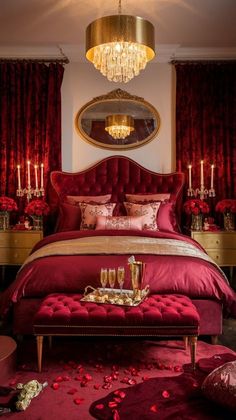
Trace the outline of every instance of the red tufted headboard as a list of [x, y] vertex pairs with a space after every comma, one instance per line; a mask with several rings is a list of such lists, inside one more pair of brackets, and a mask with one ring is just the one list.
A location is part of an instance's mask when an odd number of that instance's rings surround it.
[[66, 195], [95, 195], [112, 194], [112, 202], [123, 202], [125, 198], [125, 193], [171, 193], [171, 199], [176, 200], [176, 209], [177, 215], [180, 221], [180, 214], [182, 203], [182, 193], [184, 182], [184, 174], [179, 172], [167, 174], [161, 174], [148, 170], [129, 158], [121, 156], [112, 156], [102, 160], [89, 168], [80, 172], [74, 173], [70, 173], [58, 171], [53, 171], [50, 176], [51, 185], [49, 189], [49, 204], [53, 212], [56, 211], [60, 200]]

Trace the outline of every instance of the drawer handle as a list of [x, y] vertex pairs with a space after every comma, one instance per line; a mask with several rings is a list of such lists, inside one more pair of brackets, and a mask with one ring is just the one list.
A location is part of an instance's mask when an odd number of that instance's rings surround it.
[[216, 255], [216, 259], [219, 259], [219, 257], [220, 256]]
[[18, 243], [18, 239], [14, 239], [14, 244], [17, 244]]
[[219, 240], [216, 240], [216, 244], [219, 244]]

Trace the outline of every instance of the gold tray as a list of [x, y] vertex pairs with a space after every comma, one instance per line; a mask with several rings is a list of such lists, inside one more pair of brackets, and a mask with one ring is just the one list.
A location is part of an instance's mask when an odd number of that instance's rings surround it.
[[[85, 289], [84, 297], [80, 300], [82, 301], [98, 303], [105, 304], [110, 304], [124, 306], [138, 306], [147, 296], [149, 292], [149, 288], [147, 285], [145, 289], [140, 290], [137, 296], [134, 296], [133, 290], [123, 289], [122, 292], [118, 289], [113, 289], [113, 291], [109, 288], [99, 288], [95, 289], [88, 285]], [[92, 289], [92, 292], [88, 293], [88, 289]]]

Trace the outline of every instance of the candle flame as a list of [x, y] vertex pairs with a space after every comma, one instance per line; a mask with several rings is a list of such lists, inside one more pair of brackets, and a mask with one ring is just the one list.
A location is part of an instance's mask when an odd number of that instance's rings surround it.
[[35, 163], [34, 168], [37, 169], [38, 167], [37, 163], [36, 165]]
[[202, 164], [205, 162], [202, 160], [199, 162]]
[[212, 164], [211, 166], [212, 170], [214, 168], [214, 164]]
[[43, 162], [42, 164], [41, 162], [41, 168], [45, 167], [44, 166]]
[[20, 164], [18, 164], [17, 167], [17, 169], [20, 169]]
[[29, 166], [31, 162], [28, 160], [27, 163]]
[[192, 165], [190, 163], [188, 167], [190, 170], [192, 167]]

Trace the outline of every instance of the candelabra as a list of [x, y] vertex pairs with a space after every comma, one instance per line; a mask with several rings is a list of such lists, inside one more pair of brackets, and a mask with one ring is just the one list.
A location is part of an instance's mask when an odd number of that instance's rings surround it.
[[20, 187], [17, 189], [16, 194], [19, 197], [23, 197], [25, 194], [28, 202], [32, 199], [33, 196], [38, 197], [43, 197], [45, 192], [43, 187], [39, 188], [37, 186], [34, 190], [29, 184], [27, 187], [23, 189]]
[[201, 200], [202, 200], [208, 197], [212, 198], [216, 196], [215, 191], [215, 189], [211, 187], [209, 190], [206, 189], [202, 183], [200, 187], [201, 188], [193, 189], [192, 187], [188, 188], [187, 192], [187, 196], [190, 197], [196, 197], [197, 199], [198, 195]]

